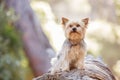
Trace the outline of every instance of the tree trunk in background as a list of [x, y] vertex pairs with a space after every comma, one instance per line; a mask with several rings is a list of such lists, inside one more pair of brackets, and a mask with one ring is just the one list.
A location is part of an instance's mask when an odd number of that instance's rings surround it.
[[33, 11], [30, 6], [30, 2], [29, 1], [31, 0], [5, 0], [5, 3], [8, 9], [11, 8], [13, 8], [15, 12], [15, 13], [18, 17], [18, 20], [14, 23], [16, 27], [16, 29], [22, 33], [21, 35], [23, 42], [24, 47], [27, 57], [28, 57], [31, 68], [32, 68], [35, 75], [36, 76], [41, 75], [46, 72], [47, 72], [50, 66], [50, 61], [51, 55], [52, 53], [51, 54], [48, 52], [54, 52], [53, 51], [53, 50], [49, 43], [48, 39], [47, 38], [43, 32], [41, 28], [40, 23], [37, 19]]

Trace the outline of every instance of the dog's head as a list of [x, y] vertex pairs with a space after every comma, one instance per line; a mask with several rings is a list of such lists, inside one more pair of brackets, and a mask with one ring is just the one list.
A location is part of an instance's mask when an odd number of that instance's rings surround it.
[[80, 40], [84, 38], [86, 30], [88, 24], [89, 18], [86, 18], [79, 21], [71, 21], [68, 19], [63, 17], [62, 19], [62, 23], [65, 34], [66, 38], [70, 39], [71, 40]]

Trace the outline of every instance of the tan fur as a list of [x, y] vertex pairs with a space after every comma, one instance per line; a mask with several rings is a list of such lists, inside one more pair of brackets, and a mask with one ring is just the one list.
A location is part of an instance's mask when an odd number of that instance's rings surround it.
[[[84, 58], [86, 54], [86, 45], [84, 41], [84, 38], [88, 22], [88, 18], [82, 19], [81, 21], [77, 22], [70, 21], [69, 19], [63, 18], [62, 18], [63, 28], [65, 32], [65, 35], [67, 39], [65, 41], [61, 50], [59, 54], [58, 54], [56, 59], [57, 59], [52, 66], [51, 71], [52, 75], [53, 74], [60, 71], [60, 70], [64, 71], [68, 71], [74, 68], [80, 69], [84, 69]], [[73, 28], [76, 28], [76, 31], [73, 31]]]

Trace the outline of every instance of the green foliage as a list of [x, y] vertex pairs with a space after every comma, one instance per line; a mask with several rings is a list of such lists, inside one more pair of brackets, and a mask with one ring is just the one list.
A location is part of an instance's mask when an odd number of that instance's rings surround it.
[[21, 65], [24, 63], [21, 63], [25, 60], [26, 60], [23, 54], [23, 52], [20, 38], [15, 30], [14, 26], [10, 25], [13, 23], [11, 23], [13, 20], [13, 13], [10, 9], [10, 11], [4, 11], [4, 6], [2, 5], [0, 5], [0, 80], [26, 80], [25, 77], [25, 73], [26, 71], [25, 66]]

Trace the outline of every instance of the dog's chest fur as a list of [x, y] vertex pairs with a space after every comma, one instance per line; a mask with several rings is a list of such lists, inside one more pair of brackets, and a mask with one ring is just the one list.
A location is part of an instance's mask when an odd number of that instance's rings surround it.
[[67, 54], [65, 55], [68, 55], [69, 58], [73, 60], [74, 59], [78, 59], [82, 54], [83, 56], [83, 48], [80, 48], [82, 47], [78, 44], [79, 45], [72, 45], [74, 46], [71, 45], [69, 50]]
[[64, 55], [65, 59], [68, 59], [69, 61], [78, 60], [78, 59], [83, 57], [85, 55], [86, 51], [86, 45], [84, 41], [84, 40], [81, 41], [77, 44], [71, 44], [69, 40], [66, 40], [61, 51], [63, 52], [60, 52]]

